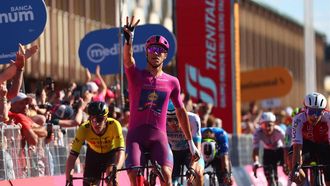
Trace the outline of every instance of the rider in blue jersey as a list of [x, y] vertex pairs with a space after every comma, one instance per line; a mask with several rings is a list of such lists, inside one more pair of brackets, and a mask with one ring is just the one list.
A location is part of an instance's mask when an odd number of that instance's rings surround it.
[[232, 185], [231, 170], [231, 164], [229, 156], [229, 148], [228, 135], [226, 131], [221, 128], [213, 127], [207, 127], [201, 129], [202, 137], [202, 153], [205, 163], [205, 168], [211, 165], [215, 171], [218, 179], [219, 185], [225, 184], [226, 185]]

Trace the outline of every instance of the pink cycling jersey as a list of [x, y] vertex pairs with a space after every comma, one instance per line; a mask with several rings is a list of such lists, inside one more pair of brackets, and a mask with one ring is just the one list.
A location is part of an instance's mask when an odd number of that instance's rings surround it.
[[179, 82], [177, 78], [163, 72], [160, 76], [154, 77], [151, 73], [146, 70], [138, 70], [135, 64], [129, 68], [125, 68], [126, 73], [128, 81], [129, 96], [130, 104], [130, 112], [131, 112], [129, 124], [129, 130], [136, 128], [143, 125], [152, 125], [154, 129], [155, 127], [162, 131], [166, 132], [166, 116], [169, 99], [172, 99], [173, 103], [176, 108], [183, 108], [183, 104], [180, 95], [180, 86]]

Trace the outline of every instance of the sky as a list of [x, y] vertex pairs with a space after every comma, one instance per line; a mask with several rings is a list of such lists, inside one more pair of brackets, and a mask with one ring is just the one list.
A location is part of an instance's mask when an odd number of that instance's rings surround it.
[[[280, 13], [290, 17], [302, 24], [303, 24], [304, 20], [304, 0], [253, 0], [267, 5], [278, 11]], [[327, 39], [327, 43], [330, 44], [330, 0], [311, 0], [313, 3], [313, 16], [314, 28], [319, 32], [325, 34]]]

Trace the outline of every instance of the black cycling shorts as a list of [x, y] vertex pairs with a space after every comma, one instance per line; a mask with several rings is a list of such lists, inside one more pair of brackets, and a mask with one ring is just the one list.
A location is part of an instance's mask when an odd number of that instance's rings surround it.
[[105, 172], [107, 167], [112, 164], [114, 163], [115, 157], [115, 152], [117, 151], [111, 151], [107, 153], [99, 153], [94, 151], [89, 147], [87, 147], [87, 150], [85, 163], [84, 176], [86, 178], [101, 178], [103, 173]]

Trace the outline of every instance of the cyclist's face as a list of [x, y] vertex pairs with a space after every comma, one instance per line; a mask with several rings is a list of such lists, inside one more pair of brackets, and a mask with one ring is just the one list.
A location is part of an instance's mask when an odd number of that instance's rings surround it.
[[215, 135], [212, 131], [206, 130], [208, 131], [204, 131], [202, 135], [202, 138], [205, 139], [215, 139]]
[[151, 63], [152, 66], [160, 66], [166, 58], [167, 56], [167, 52], [162, 46], [158, 45], [151, 45], [151, 46], [147, 48], [146, 55], [147, 53], [147, 59], [149, 63]]
[[263, 122], [262, 124], [261, 122], [261, 127], [263, 131], [266, 135], [270, 135], [272, 134], [274, 130], [275, 124], [274, 122]]
[[179, 125], [178, 120], [177, 118], [167, 118], [167, 122], [169, 127], [173, 130], [178, 130], [179, 129]]
[[323, 109], [307, 108], [306, 111], [308, 119], [308, 121], [312, 122], [316, 122], [320, 119], [324, 112], [324, 109]]
[[101, 134], [105, 128], [106, 124], [105, 126], [106, 117], [102, 116], [94, 116], [90, 118], [91, 125], [93, 129], [96, 134]]

